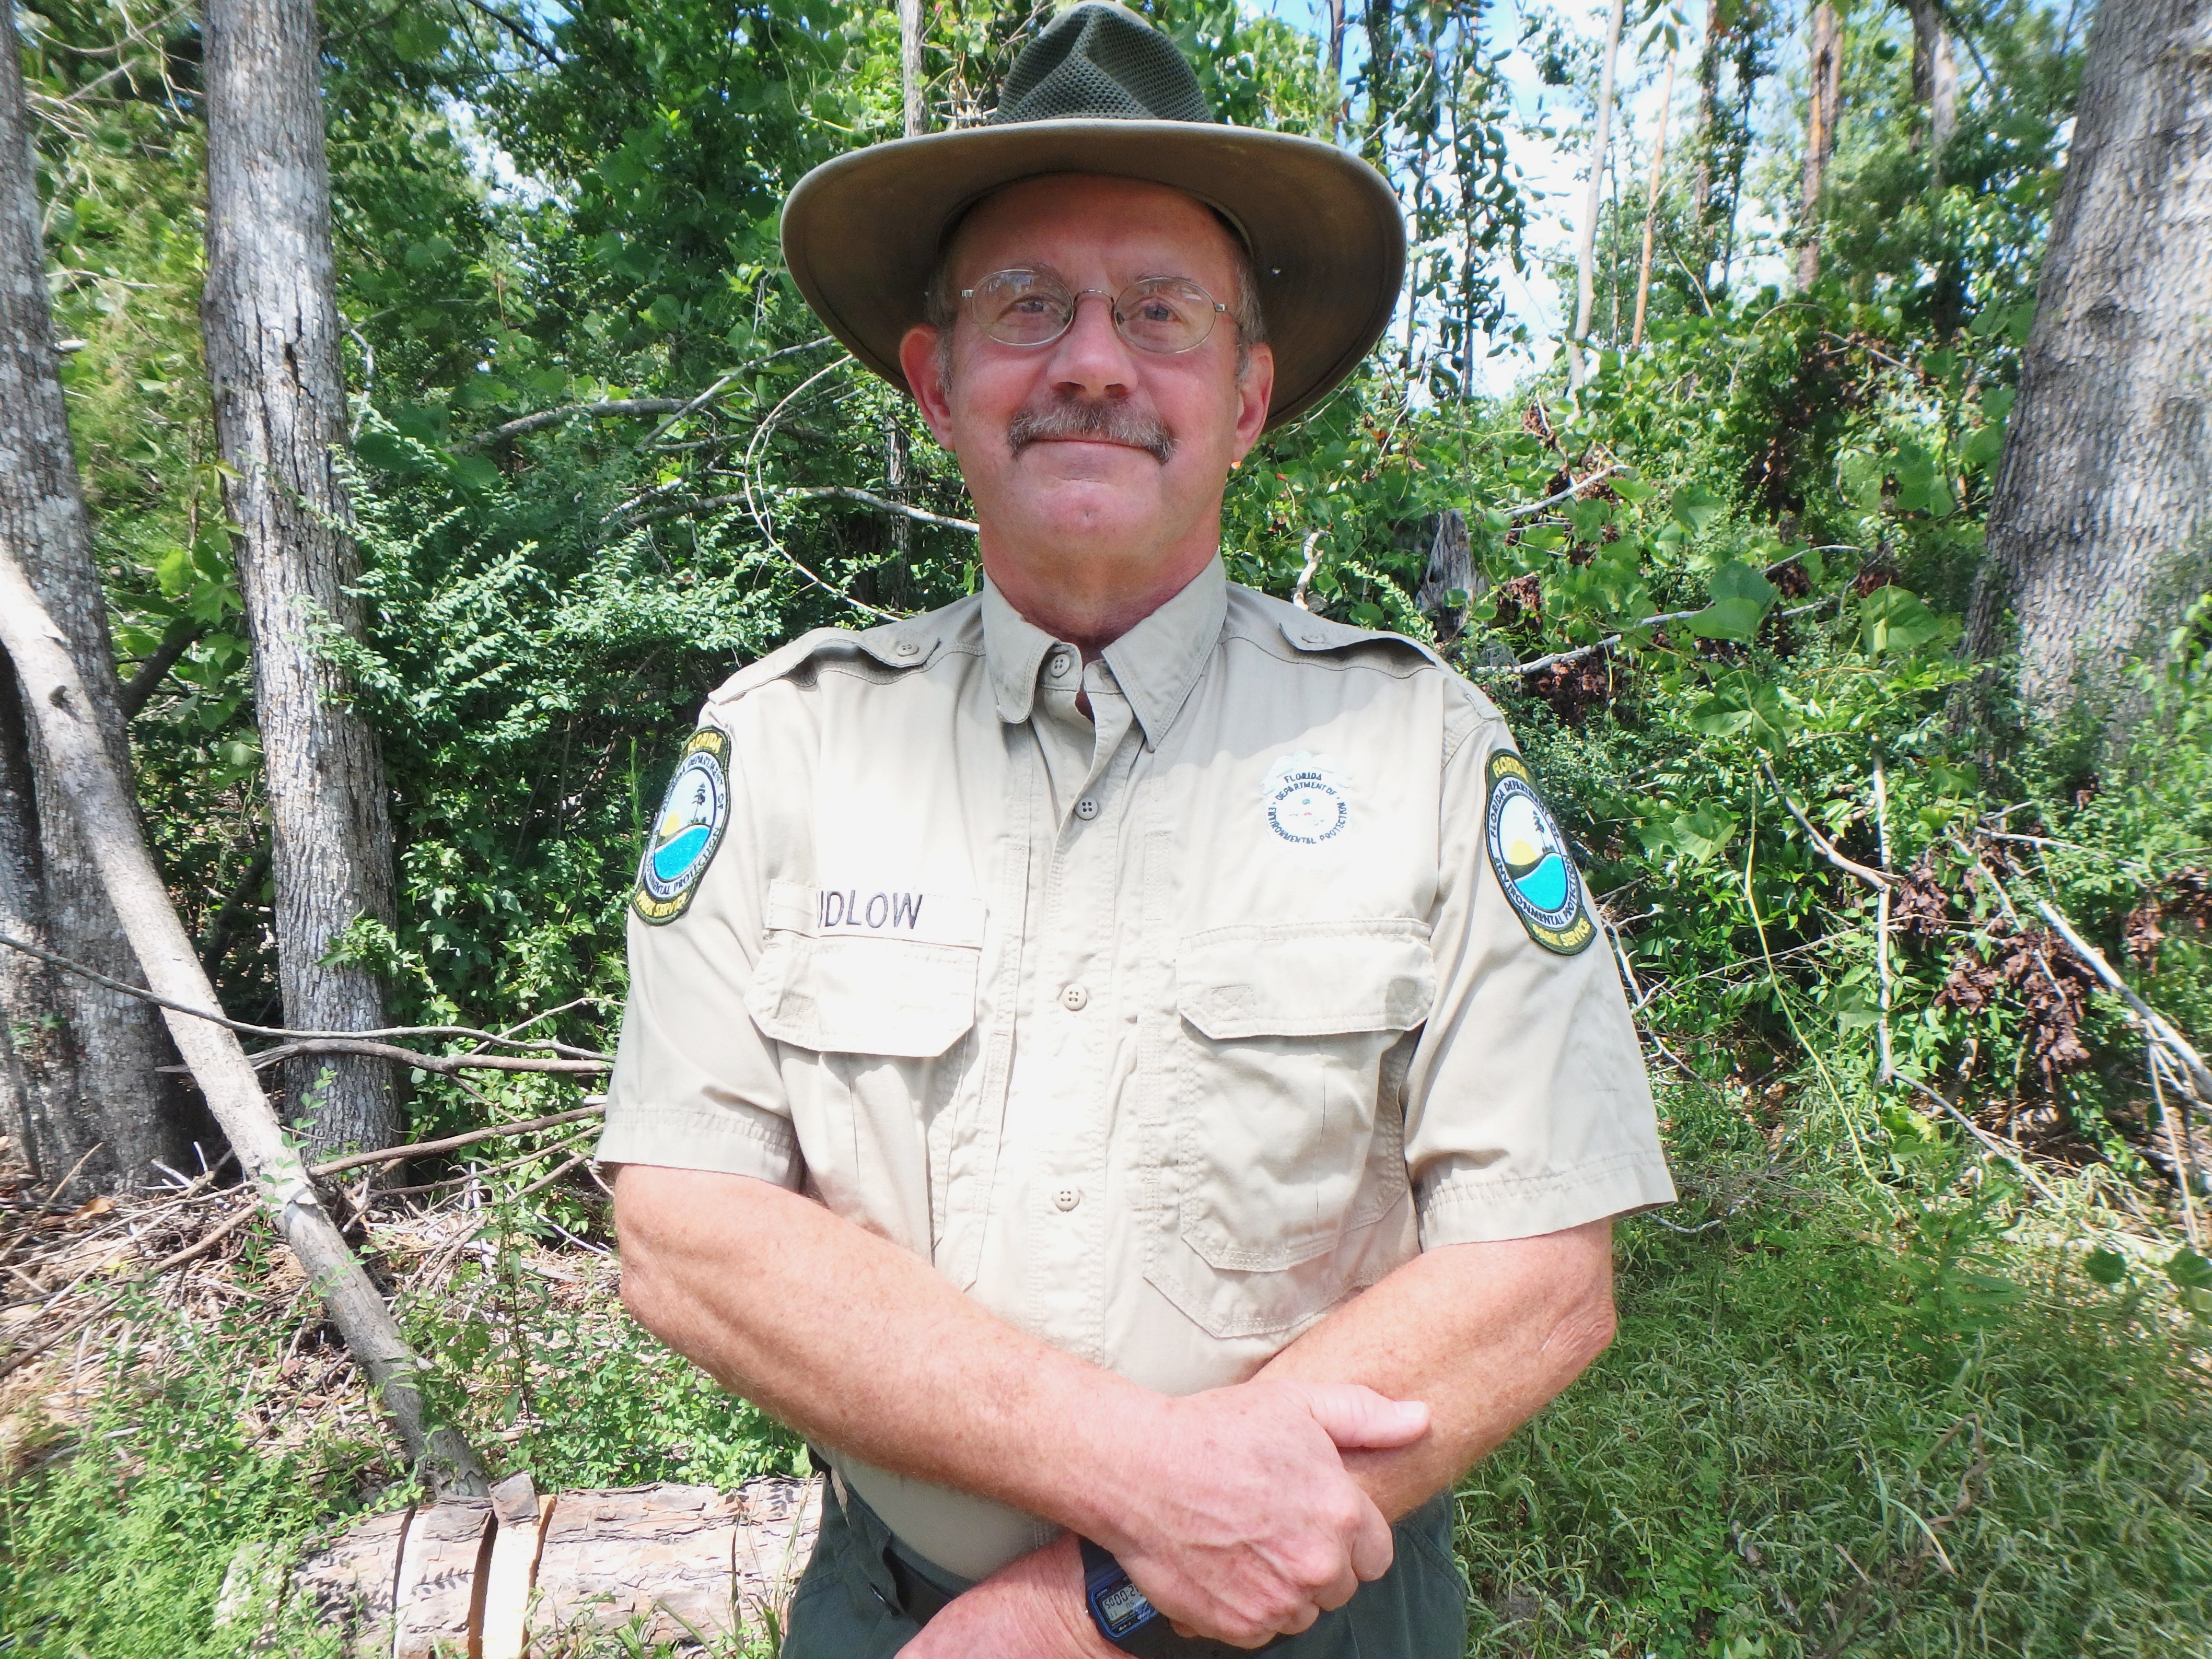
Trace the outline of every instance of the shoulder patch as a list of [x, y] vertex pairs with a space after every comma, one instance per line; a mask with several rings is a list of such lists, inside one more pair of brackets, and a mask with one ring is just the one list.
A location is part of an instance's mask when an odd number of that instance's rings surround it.
[[717, 728], [705, 727], [696, 732], [687, 744], [647, 839], [631, 902], [635, 913], [648, 924], [663, 925], [683, 915], [723, 840], [730, 817], [729, 738]]
[[1533, 940], [1544, 948], [1560, 955], [1576, 955], [1589, 946], [1596, 930], [1585, 902], [1583, 884], [1565, 838], [1535, 787], [1529, 769], [1516, 753], [1502, 749], [1492, 753], [1486, 768], [1486, 841], [1490, 861], [1502, 891]]

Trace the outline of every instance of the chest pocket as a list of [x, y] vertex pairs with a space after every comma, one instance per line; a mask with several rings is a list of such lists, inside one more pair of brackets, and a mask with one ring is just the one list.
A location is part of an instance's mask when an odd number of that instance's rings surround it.
[[1400, 1092], [1412, 1033], [1427, 1016], [1436, 989], [1425, 925], [1410, 918], [1233, 926], [1183, 937], [1176, 948], [1175, 1062], [1169, 1128], [1176, 1189], [1174, 1241], [1159, 1240], [1151, 1271], [1154, 1283], [1210, 1332], [1224, 1336], [1283, 1332], [1305, 1323], [1412, 1254]]
[[768, 939], [746, 993], [746, 1008], [762, 1032], [774, 1040], [817, 1052], [925, 1060], [944, 1055], [975, 1024], [984, 916], [981, 901], [915, 893], [822, 889], [778, 880], [770, 886], [767, 907]]

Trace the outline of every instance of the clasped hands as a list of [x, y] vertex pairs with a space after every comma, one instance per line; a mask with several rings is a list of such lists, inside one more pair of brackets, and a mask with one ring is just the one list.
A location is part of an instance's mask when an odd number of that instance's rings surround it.
[[[1304, 1629], [1389, 1570], [1394, 1552], [1389, 1522], [1344, 1467], [1343, 1451], [1402, 1448], [1429, 1431], [1429, 1407], [1419, 1401], [1395, 1402], [1361, 1385], [1256, 1380], [1182, 1398], [1153, 1396], [1145, 1421], [1094, 1488], [1070, 1497], [1082, 1531], [1115, 1554], [1134, 1583], [1177, 1630], [1249, 1649]], [[902, 1652], [909, 1659], [1094, 1659], [1116, 1651], [1097, 1634], [1085, 1609], [1079, 1547], [1072, 1534], [1006, 1566], [950, 1603]]]

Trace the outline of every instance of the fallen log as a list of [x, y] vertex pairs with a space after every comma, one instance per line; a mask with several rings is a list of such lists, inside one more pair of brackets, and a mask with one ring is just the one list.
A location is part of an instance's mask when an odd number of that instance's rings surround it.
[[270, 1633], [286, 1612], [341, 1638], [346, 1652], [363, 1659], [420, 1659], [463, 1652], [489, 1659], [568, 1652], [579, 1632], [625, 1632], [642, 1650], [702, 1648], [725, 1638], [784, 1629], [791, 1596], [811, 1556], [819, 1521], [821, 1481], [776, 1476], [756, 1478], [732, 1493], [708, 1486], [667, 1484], [540, 1496], [527, 1474], [498, 1482], [489, 1501], [458, 1498], [360, 1521], [311, 1555], [285, 1579], [262, 1543], [241, 1547], [228, 1576], [222, 1623], [258, 1616]]

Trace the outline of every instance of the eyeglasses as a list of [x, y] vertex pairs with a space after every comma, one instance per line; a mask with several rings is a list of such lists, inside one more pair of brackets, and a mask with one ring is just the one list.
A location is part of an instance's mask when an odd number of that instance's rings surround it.
[[992, 340], [1014, 346], [1044, 345], [1058, 339], [1072, 327], [1080, 299], [1091, 294], [1108, 300], [1116, 332], [1132, 347], [1152, 353], [1170, 355], [1188, 352], [1206, 342], [1225, 307], [1191, 279], [1178, 277], [1141, 278], [1113, 296], [1100, 289], [1072, 290], [1057, 277], [1043, 272], [1018, 269], [996, 272], [960, 295], [977, 327]]

